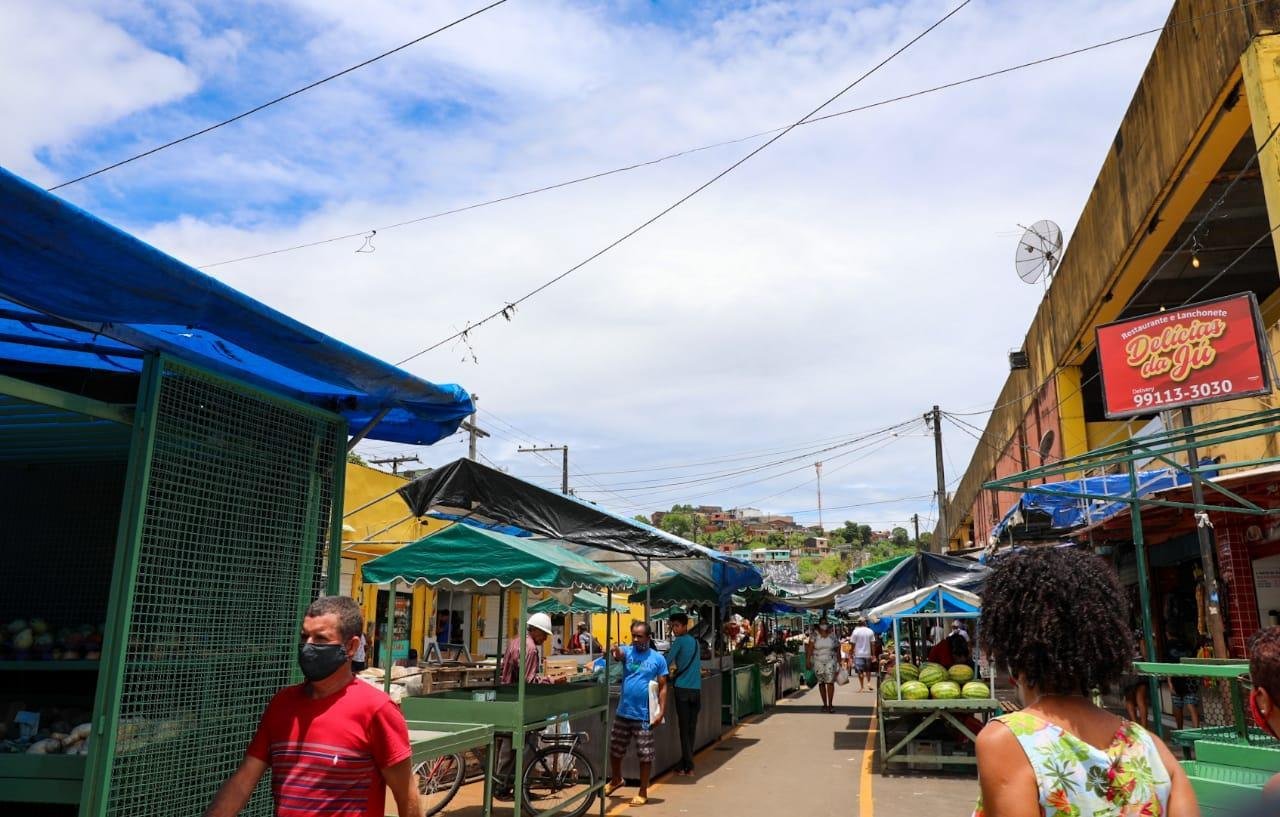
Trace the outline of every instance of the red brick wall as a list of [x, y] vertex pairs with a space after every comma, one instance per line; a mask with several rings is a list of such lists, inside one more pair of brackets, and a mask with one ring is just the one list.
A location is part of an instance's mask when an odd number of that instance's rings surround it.
[[1227, 642], [1231, 657], [1248, 657], [1247, 641], [1261, 626], [1258, 613], [1251, 554], [1245, 538], [1245, 530], [1254, 519], [1236, 514], [1211, 514], [1218, 551], [1221, 592], [1228, 625]]

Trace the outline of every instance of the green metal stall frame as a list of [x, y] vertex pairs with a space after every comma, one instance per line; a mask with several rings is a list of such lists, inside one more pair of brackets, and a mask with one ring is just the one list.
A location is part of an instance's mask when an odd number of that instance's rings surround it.
[[[1127, 504], [1130, 510], [1132, 537], [1135, 550], [1145, 658], [1151, 663], [1158, 661], [1153, 628], [1147, 558], [1141, 510], [1144, 506], [1188, 509], [1196, 513], [1218, 512], [1256, 516], [1280, 515], [1280, 509], [1267, 509], [1204, 477], [1202, 473], [1261, 467], [1280, 463], [1280, 455], [1205, 465], [1199, 463], [1198, 450], [1280, 433], [1280, 409], [1269, 409], [1235, 417], [1195, 424], [1189, 422], [1189, 409], [1183, 409], [1183, 426], [1144, 437], [1136, 437], [1057, 462], [984, 483], [983, 488], [1031, 494], [1044, 489], [1030, 482], [1037, 480], [1077, 478], [1085, 473], [1118, 470], [1128, 474], [1129, 491], [1122, 495], [1097, 494], [1084, 490], [1053, 489], [1054, 495]], [[1189, 476], [1194, 498], [1190, 503], [1142, 495], [1137, 462], [1155, 461]], [[1202, 525], [1198, 528], [1211, 627], [1214, 619], [1220, 620], [1216, 562], [1208, 530]], [[1150, 675], [1151, 701], [1159, 700], [1158, 678]], [[1213, 491], [1221, 497], [1213, 502], [1205, 501], [1203, 491]], [[1162, 719], [1156, 718], [1156, 732], [1163, 738], [1165, 729]], [[1186, 462], [1177, 461], [1180, 454], [1186, 457]]]
[[[977, 766], [976, 755], [915, 754], [905, 755], [912, 741], [937, 721], [945, 723], [965, 737], [972, 748], [976, 740], [976, 733], [961, 719], [962, 715], [990, 715], [1001, 708], [996, 697], [994, 674], [987, 682], [991, 691], [990, 698], [971, 698], [910, 700], [901, 698], [901, 663], [903, 659], [900, 620], [934, 620], [943, 615], [948, 618], [977, 620], [980, 614], [967, 612], [923, 611], [918, 613], [894, 616], [893, 626], [895, 658], [894, 680], [899, 691], [896, 698], [885, 698], [882, 693], [877, 695], [877, 729], [882, 775], [888, 775], [892, 764], [925, 764]], [[913, 719], [917, 721], [906, 735], [889, 744], [889, 722], [900, 719]], [[975, 649], [974, 661], [979, 667], [982, 663], [981, 656]], [[975, 625], [972, 644], [977, 645], [977, 629]]]
[[[599, 715], [604, 721], [604, 735], [610, 734], [611, 714], [609, 703], [610, 650], [604, 651], [604, 669], [597, 683], [530, 685], [526, 683], [529, 588], [537, 589], [574, 590], [575, 586], [557, 587], [545, 586], [548, 576], [516, 578], [521, 568], [508, 563], [504, 570], [466, 559], [466, 581], [446, 580], [442, 578], [458, 565], [412, 565], [413, 554], [407, 548], [365, 564], [365, 580], [386, 581], [389, 599], [393, 599], [399, 582], [437, 587], [444, 584], [461, 585], [469, 582], [478, 588], [497, 583], [500, 601], [498, 651], [499, 659], [495, 666], [495, 686], [492, 699], [477, 698], [478, 688], [451, 690], [420, 697], [404, 697], [400, 706], [408, 720], [484, 724], [497, 733], [510, 733], [513, 758], [513, 811], [522, 815], [526, 735], [577, 718]], [[519, 673], [514, 689], [498, 684], [507, 620], [505, 605], [508, 591], [520, 588], [520, 608], [517, 636], [520, 640]], [[455, 537], [489, 539], [498, 547], [505, 541], [517, 545], [521, 540], [455, 523], [409, 546], [432, 545], [431, 553], [441, 561], [452, 544], [463, 545]], [[605, 593], [605, 609], [613, 608], [613, 590], [634, 587], [635, 580], [546, 541], [526, 540], [528, 544], [557, 551], [562, 559], [587, 564], [600, 582], [595, 586]], [[599, 813], [603, 817], [608, 805], [602, 793], [609, 773], [608, 739], [602, 741], [601, 776], [591, 786], [556, 806], [538, 813], [536, 817], [551, 817], [599, 796]], [[493, 752], [489, 755], [484, 794], [485, 814], [492, 812]], [[387, 649], [384, 664], [384, 681], [389, 689], [392, 663]], [[612, 616], [606, 626], [606, 642], [612, 641]]]
[[[0, 378], [0, 398], [61, 410], [60, 424], [45, 423], [41, 435], [75, 434], [78, 415], [119, 425], [120, 450], [110, 452], [87, 436], [65, 438], [61, 457], [96, 468], [108, 456], [122, 467], [123, 485], [113, 560], [102, 572], [106, 601], [100, 661], [0, 663], [0, 671], [93, 672], [92, 730], [87, 756], [53, 755], [34, 762], [24, 755], [0, 755], [0, 779], [6, 799], [78, 805], [82, 817], [156, 817], [189, 811], [192, 803], [207, 803], [223, 780], [236, 768], [266, 702], [281, 687], [301, 678], [294, 659], [298, 622], [307, 603], [324, 589], [337, 592], [347, 424], [343, 417], [166, 355], [146, 355], [134, 405], [112, 405], [8, 376]], [[10, 433], [0, 435], [8, 460], [41, 458], [29, 432], [19, 448]], [[271, 813], [269, 786], [264, 782], [243, 814], [264, 817]], [[0, 416], [0, 432], [18, 428], [10, 412]], [[46, 586], [57, 575], [39, 577]]]

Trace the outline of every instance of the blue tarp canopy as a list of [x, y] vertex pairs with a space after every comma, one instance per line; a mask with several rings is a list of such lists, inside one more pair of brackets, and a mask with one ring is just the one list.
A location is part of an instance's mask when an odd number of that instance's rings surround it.
[[934, 613], [941, 615], [963, 613], [977, 613], [980, 608], [980, 598], [973, 593], [943, 584], [937, 584], [913, 592], [873, 608], [866, 613], [871, 629], [878, 633], [883, 633], [891, 628], [894, 620], [904, 616]]
[[387, 412], [368, 437], [408, 444], [430, 444], [455, 432], [461, 421], [475, 410], [468, 394], [460, 386], [432, 384], [344, 344], [265, 305], [0, 168], [0, 359], [37, 366], [78, 368], [130, 374], [140, 372], [145, 354], [161, 352], [345, 416], [354, 435], [383, 411]]
[[[1127, 502], [1082, 498], [1081, 494], [1121, 498], [1129, 496], [1131, 488], [1128, 473], [1054, 482], [1029, 487], [992, 530], [991, 537], [997, 542], [1007, 537], [1010, 529], [1014, 529], [1014, 538], [1022, 540], [1059, 538], [1065, 532], [1090, 524], [1098, 523], [1128, 508]], [[1185, 471], [1166, 468], [1138, 472], [1138, 494], [1143, 497], [1171, 487], [1189, 484], [1191, 476]], [[1215, 476], [1216, 472], [1205, 471], [1205, 479]]]

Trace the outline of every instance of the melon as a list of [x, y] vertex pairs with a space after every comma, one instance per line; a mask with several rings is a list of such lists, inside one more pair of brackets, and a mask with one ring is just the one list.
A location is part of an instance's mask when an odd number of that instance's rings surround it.
[[932, 664], [922, 667], [919, 676], [919, 681], [927, 686], [931, 687], [937, 683], [947, 681], [949, 677], [946, 669], [936, 664]]
[[901, 686], [901, 698], [908, 700], [921, 700], [929, 698], [929, 688], [924, 684], [918, 681], [904, 682]]
[[937, 699], [955, 699], [961, 697], [961, 688], [955, 681], [941, 681], [933, 685], [930, 689], [930, 697]]
[[991, 697], [991, 692], [989, 686], [985, 683], [981, 681], [971, 681], [963, 685], [961, 695], [966, 698], [986, 699]]
[[880, 691], [881, 697], [887, 699], [898, 699], [898, 685], [896, 681], [890, 678], [887, 678], [881, 682]]
[[[903, 681], [910, 680], [917, 680], [919, 676], [919, 669], [911, 663], [903, 663], [895, 669], [900, 675]], [[894, 670], [889, 671], [893, 672]]]
[[961, 684], [973, 680], [974, 676], [974, 671], [972, 667], [966, 664], [957, 664], [948, 669], [948, 674], [951, 680]]

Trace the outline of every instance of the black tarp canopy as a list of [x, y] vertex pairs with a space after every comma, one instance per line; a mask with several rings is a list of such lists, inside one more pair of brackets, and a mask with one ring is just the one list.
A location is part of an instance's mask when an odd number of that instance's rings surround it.
[[837, 599], [835, 605], [837, 610], [844, 612], [864, 611], [918, 590], [939, 584], [944, 584], [962, 590], [980, 594], [990, 571], [989, 567], [969, 559], [921, 552], [899, 563], [886, 575]]
[[[637, 566], [651, 560], [664, 569], [695, 576], [700, 573], [726, 602], [729, 594], [747, 587], [758, 586], [762, 577], [752, 565], [701, 546], [651, 526], [621, 516], [571, 496], [562, 495], [469, 459], [460, 459], [413, 480], [398, 491], [416, 517], [432, 511], [448, 511], [463, 515], [474, 515], [513, 526], [575, 546], [585, 555], [601, 560], [599, 550], [630, 556]], [[609, 559], [612, 567], [628, 572], [625, 566]], [[695, 563], [706, 565], [705, 574]]]

